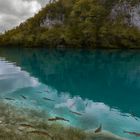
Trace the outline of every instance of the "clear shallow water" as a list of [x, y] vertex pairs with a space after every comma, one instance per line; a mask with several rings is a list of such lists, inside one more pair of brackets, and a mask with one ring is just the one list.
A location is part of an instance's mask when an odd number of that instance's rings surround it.
[[[16, 99], [15, 101], [11, 101], [11, 103], [19, 106], [23, 106], [49, 112], [50, 116], [58, 116], [65, 117], [71, 121], [65, 125], [70, 125], [82, 128], [86, 130], [95, 128], [102, 123], [104, 129], [124, 137], [134, 140], [140, 139], [123, 133], [124, 130], [140, 132], [140, 82], [140, 51], [93, 51], [71, 50], [58, 50], [36, 49], [35, 50], [29, 49], [11, 49], [13, 50], [7, 49], [0, 49], [0, 94], [1, 98], [8, 97]], [[82, 116], [77, 116], [69, 112], [69, 110], [77, 111], [83, 114]], [[56, 102], [46, 101], [42, 98], [46, 97], [54, 100]], [[26, 96], [28, 100], [23, 100], [22, 95]]]

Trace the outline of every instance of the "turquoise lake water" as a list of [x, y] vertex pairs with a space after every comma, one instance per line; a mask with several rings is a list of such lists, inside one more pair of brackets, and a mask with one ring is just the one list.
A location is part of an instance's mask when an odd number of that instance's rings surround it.
[[[20, 106], [25, 106], [29, 108], [32, 108], [49, 112], [50, 116], [59, 116], [64, 117], [70, 120], [70, 123], [65, 124], [72, 126], [79, 127], [86, 130], [94, 129], [102, 124], [104, 129], [112, 132], [120, 136], [125, 137], [131, 140], [138, 140], [138, 137], [128, 135], [123, 133], [124, 130], [137, 132], [140, 133], [140, 51], [130, 50], [123, 51], [117, 50], [74, 50], [70, 49], [66, 50], [60, 49], [25, 49], [14, 48], [10, 49], [0, 49], [0, 94], [1, 98], [7, 97], [17, 99], [11, 103]], [[78, 116], [69, 111], [81, 112], [82, 116]], [[55, 101], [47, 101], [42, 99], [45, 97]], [[23, 100], [21, 96], [27, 97], [27, 100]]]

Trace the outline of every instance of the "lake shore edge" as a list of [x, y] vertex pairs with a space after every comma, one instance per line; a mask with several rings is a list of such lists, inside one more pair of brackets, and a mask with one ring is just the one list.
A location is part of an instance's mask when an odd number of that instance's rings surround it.
[[[1, 102], [0, 105], [0, 131], [1, 138], [3, 138], [5, 140], [9, 140], [9, 138], [12, 140], [18, 140], [20, 137], [20, 140], [67, 140], [73, 140], [71, 139], [78, 140], [93, 140], [99, 138], [103, 139], [104, 140], [127, 140], [111, 133], [103, 130], [102, 132], [96, 133], [95, 134], [94, 130], [86, 131], [76, 128], [69, 126], [63, 126], [63, 125], [56, 122], [54, 123], [49, 123], [47, 120], [47, 116], [46, 119], [37, 117], [41, 115], [40, 112], [39, 112], [35, 110], [26, 109], [26, 108], [20, 110], [14, 106], [7, 103]], [[27, 114], [24, 113], [25, 109], [27, 113]]]

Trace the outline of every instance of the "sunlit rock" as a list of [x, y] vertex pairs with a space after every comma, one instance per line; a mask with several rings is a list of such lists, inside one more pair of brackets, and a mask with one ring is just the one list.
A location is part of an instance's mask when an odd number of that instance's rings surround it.
[[106, 131], [103, 131], [99, 133], [94, 133], [94, 130], [87, 131], [88, 135], [89, 133], [88, 140], [127, 140], [127, 139], [119, 137], [120, 136], [115, 135], [110, 132]]

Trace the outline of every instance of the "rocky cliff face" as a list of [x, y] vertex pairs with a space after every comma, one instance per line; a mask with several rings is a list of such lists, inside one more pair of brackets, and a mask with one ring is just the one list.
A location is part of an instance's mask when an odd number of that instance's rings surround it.
[[139, 28], [140, 30], [140, 3], [134, 6], [133, 6], [128, 2], [125, 1], [125, 2], [117, 4], [114, 6], [111, 12], [111, 18], [115, 23], [116, 19], [116, 18], [120, 17], [120, 18], [122, 17], [123, 18], [125, 23], [126, 23], [130, 26], [134, 26]]
[[57, 15], [59, 16], [55, 18], [51, 18], [47, 15], [44, 19], [40, 24], [40, 27], [44, 27], [51, 28], [56, 25], [62, 25], [64, 21], [64, 15]]
[[[115, 22], [117, 18], [122, 18], [126, 24], [128, 24], [130, 26], [138, 27], [140, 30], [140, 1], [138, 4], [134, 5], [133, 5], [129, 2], [125, 1], [123, 2], [119, 2], [114, 5], [116, 6], [113, 6], [111, 11], [110, 16], [112, 21]], [[55, 17], [54, 18], [50, 18], [48, 14], [47, 14], [43, 21], [40, 23], [40, 27], [45, 27], [50, 28], [54, 26], [55, 25], [62, 25], [64, 21], [64, 14], [59, 14]], [[104, 1], [106, 0], [102, 1], [104, 3], [106, 2]]]

